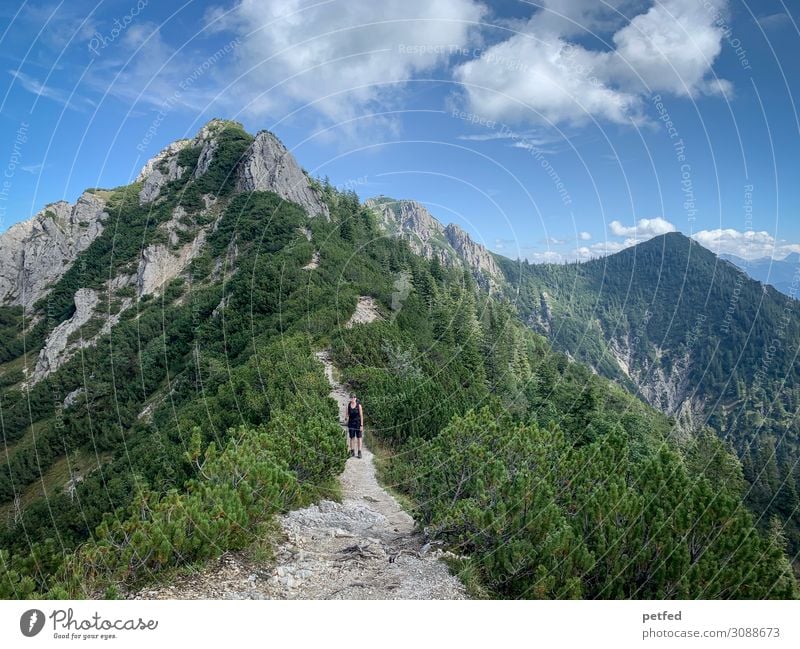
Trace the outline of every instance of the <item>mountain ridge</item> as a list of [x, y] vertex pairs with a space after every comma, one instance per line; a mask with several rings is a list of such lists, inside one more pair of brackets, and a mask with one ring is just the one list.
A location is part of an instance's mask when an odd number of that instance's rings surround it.
[[458, 224], [450, 223], [445, 225], [433, 216], [424, 205], [416, 201], [407, 199], [396, 199], [384, 196], [380, 196], [365, 200], [365, 206], [377, 214], [379, 222], [389, 235], [404, 238], [415, 252], [429, 259], [436, 259], [438, 263], [450, 266], [465, 264], [482, 286], [496, 290], [502, 274], [491, 253], [481, 244], [475, 241]]
[[767, 257], [750, 260], [744, 259], [735, 255], [722, 253], [719, 257], [732, 263], [753, 279], [772, 286], [776, 289], [788, 296], [797, 299], [800, 286], [800, 253], [792, 253], [783, 259], [778, 260]]
[[[126, 596], [157, 574], [215, 559], [225, 551], [263, 552], [274, 537], [275, 517], [327, 498], [347, 462], [330, 386], [316, 353], [328, 347], [346, 385], [361, 395], [374, 436], [388, 447], [384, 477], [408, 497], [431, 541], [458, 550], [458, 573], [472, 578], [477, 592], [499, 597], [794, 597], [797, 593], [780, 524], [764, 526], [743, 506], [743, 467], [708, 430], [681, 439], [670, 419], [582, 362], [580, 344], [571, 356], [552, 350], [568, 308], [582, 317], [586, 291], [564, 292], [564, 268], [546, 268], [556, 280], [544, 296], [527, 289], [546, 285], [524, 265], [491, 255], [458, 229], [428, 221], [432, 238], [442, 236], [452, 264], [414, 252], [408, 239], [381, 228], [379, 215], [356, 196], [310, 179], [270, 133], [248, 134], [238, 123], [216, 120], [190, 144], [179, 144], [145, 167], [138, 183], [98, 193], [108, 214], [103, 228], [33, 303], [0, 305], [0, 402], [6, 458], [0, 473], [0, 597]], [[531, 303], [551, 326], [547, 340], [518, 320]], [[488, 254], [504, 275], [492, 287], [479, 267]], [[47, 363], [35, 381], [26, 373], [35, 357]], [[631, 284], [619, 271], [605, 279], [610, 288]], [[362, 316], [367, 304], [386, 316], [369, 323]], [[655, 248], [634, 253], [654, 257]]]

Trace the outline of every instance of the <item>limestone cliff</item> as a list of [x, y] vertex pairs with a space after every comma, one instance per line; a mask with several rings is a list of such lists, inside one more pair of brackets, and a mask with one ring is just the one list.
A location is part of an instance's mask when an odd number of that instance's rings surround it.
[[189, 140], [178, 140], [165, 147], [161, 152], [147, 162], [136, 178], [136, 182], [142, 182], [142, 188], [139, 194], [140, 203], [149, 203], [156, 199], [160, 193], [161, 189], [166, 183], [181, 177], [186, 170], [178, 164], [178, 153], [192, 142]]
[[429, 259], [438, 258], [441, 263], [448, 266], [462, 265], [469, 269], [481, 284], [489, 288], [494, 288], [500, 280], [501, 272], [490, 252], [482, 245], [476, 242], [461, 228], [455, 224], [443, 225], [419, 202], [408, 200], [396, 200], [385, 197], [378, 197], [367, 200], [365, 204], [374, 212], [380, 225], [387, 234], [404, 238], [414, 252]]
[[99, 297], [96, 291], [83, 287], [76, 292], [74, 299], [76, 309], [71, 318], [58, 325], [51, 333], [44, 347], [40, 352], [33, 374], [33, 383], [37, 382], [59, 368], [69, 357], [68, 350], [70, 346], [70, 337], [88, 322], [93, 316], [97, 305], [99, 301]]
[[469, 268], [479, 272], [484, 273], [490, 278], [500, 278], [501, 272], [490, 252], [482, 245], [474, 241], [465, 231], [455, 224], [450, 223], [445, 229], [445, 234], [450, 245], [454, 248], [458, 255], [462, 258]]
[[309, 215], [330, 218], [329, 210], [320, 193], [312, 184], [309, 178], [283, 144], [270, 132], [262, 131], [256, 137], [248, 153], [237, 169], [237, 191], [243, 192], [256, 191], [271, 191], [288, 200], [296, 203], [305, 208]]
[[103, 221], [107, 216], [104, 201], [96, 194], [85, 192], [73, 206], [62, 200], [47, 206], [32, 219], [14, 225], [0, 236], [0, 304], [19, 305], [29, 308], [46, 293], [48, 287], [62, 276], [79, 254], [89, 246], [103, 230]]

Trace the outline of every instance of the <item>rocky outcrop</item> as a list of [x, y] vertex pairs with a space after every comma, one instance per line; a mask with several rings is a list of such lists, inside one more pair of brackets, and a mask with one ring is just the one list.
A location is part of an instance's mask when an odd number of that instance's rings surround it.
[[301, 205], [311, 216], [323, 216], [326, 220], [330, 218], [329, 210], [318, 190], [312, 186], [309, 178], [283, 144], [271, 133], [262, 130], [256, 137], [244, 159], [237, 169], [237, 190], [241, 192], [260, 191], [271, 191], [285, 199]]
[[445, 227], [420, 203], [410, 200], [396, 200], [381, 197], [374, 199], [368, 199], [364, 204], [378, 216], [379, 225], [387, 234], [405, 239], [413, 252], [429, 259], [438, 258], [442, 264], [452, 266], [457, 260], [456, 252], [447, 243], [445, 236]]
[[214, 119], [203, 126], [195, 138], [177, 140], [166, 147], [153, 158], [146, 163], [136, 178], [136, 182], [142, 182], [139, 198], [141, 204], [152, 202], [159, 196], [163, 186], [169, 182], [181, 178], [187, 170], [178, 164], [179, 153], [187, 147], [200, 147], [200, 153], [193, 175], [196, 179], [208, 171], [218, 146], [217, 134], [226, 124], [226, 120]]
[[501, 277], [501, 272], [490, 252], [482, 245], [473, 241], [465, 231], [455, 224], [443, 225], [419, 202], [408, 200], [396, 200], [384, 197], [379, 197], [365, 201], [366, 206], [375, 213], [382, 228], [388, 235], [401, 237], [407, 240], [412, 251], [429, 259], [438, 258], [443, 265], [451, 266], [464, 265], [469, 269], [480, 283], [488, 288], [496, 287]]
[[668, 371], [658, 359], [663, 355], [661, 350], [656, 349], [657, 359], [651, 362], [646, 360], [640, 364], [634, 364], [630, 369], [630, 373], [639, 387], [641, 394], [648, 403], [669, 415], [675, 415], [690, 395], [691, 387], [688, 377], [691, 360], [688, 353], [673, 360]]
[[178, 153], [191, 144], [191, 140], [178, 140], [165, 147], [161, 152], [147, 162], [136, 178], [136, 182], [142, 182], [142, 188], [139, 193], [139, 200], [141, 204], [152, 202], [159, 196], [161, 189], [166, 183], [180, 178], [186, 170], [178, 164]]
[[695, 432], [706, 423], [703, 414], [706, 405], [703, 399], [698, 397], [690, 379], [692, 359], [688, 352], [678, 357], [666, 367], [660, 359], [668, 354], [654, 346], [654, 359], [641, 358], [632, 345], [630, 335], [626, 334], [610, 339], [608, 349], [623, 374], [632, 382], [642, 399], [653, 407], [674, 418], [676, 422], [676, 431], [680, 434], [685, 435]]
[[143, 251], [138, 268], [136, 282], [138, 296], [159, 293], [164, 286], [186, 269], [189, 263], [199, 254], [206, 237], [205, 230], [201, 230], [194, 240], [188, 243], [175, 252], [162, 244], [150, 245]]
[[92, 317], [99, 300], [98, 292], [87, 288], [82, 288], [75, 293], [74, 300], [76, 310], [70, 319], [59, 324], [50, 334], [44, 347], [40, 352], [34, 371], [32, 379], [35, 384], [57, 369], [69, 358], [68, 349], [70, 336], [86, 324]]
[[67, 395], [64, 400], [62, 406], [65, 409], [71, 408], [77, 404], [80, 397], [85, 393], [85, 389], [82, 387], [74, 390]]
[[445, 229], [445, 234], [450, 244], [470, 269], [474, 272], [486, 274], [487, 278], [494, 281], [501, 276], [500, 270], [490, 252], [482, 245], [473, 241], [469, 235], [457, 225], [451, 223]]
[[359, 296], [356, 308], [354, 312], [346, 323], [344, 327], [349, 328], [359, 324], [367, 324], [382, 319], [378, 305], [375, 299], [370, 296]]
[[217, 148], [218, 147], [218, 143], [216, 139], [212, 137], [207, 137], [203, 143], [203, 147], [199, 156], [196, 169], [195, 168], [194, 177], [197, 178], [201, 176], [207, 172], [210, 166]]
[[50, 286], [59, 280], [72, 264], [76, 257], [87, 248], [103, 230], [103, 221], [107, 216], [104, 201], [94, 193], [85, 192], [73, 206], [62, 200], [47, 206], [32, 219], [14, 225], [0, 236], [0, 304], [20, 305], [29, 308], [46, 293]]

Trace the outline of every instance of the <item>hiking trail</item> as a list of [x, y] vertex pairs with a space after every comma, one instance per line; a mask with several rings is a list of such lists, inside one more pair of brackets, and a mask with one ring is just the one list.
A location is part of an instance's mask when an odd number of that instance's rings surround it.
[[[268, 565], [260, 565], [247, 559], [240, 553], [226, 553], [204, 571], [179, 577], [170, 585], [143, 590], [136, 597], [143, 599], [465, 599], [466, 595], [462, 584], [439, 558], [443, 552], [431, 548], [421, 533], [416, 531], [413, 519], [377, 481], [373, 454], [365, 447], [362, 459], [349, 458], [341, 477], [342, 503], [324, 500], [304, 509], [292, 511], [278, 518], [284, 537], [276, 549], [276, 560]], [[348, 399], [345, 388], [336, 382], [329, 354], [326, 349], [315, 354], [322, 363], [341, 417]], [[356, 312], [346, 325], [373, 321], [379, 317], [374, 301], [361, 297]]]

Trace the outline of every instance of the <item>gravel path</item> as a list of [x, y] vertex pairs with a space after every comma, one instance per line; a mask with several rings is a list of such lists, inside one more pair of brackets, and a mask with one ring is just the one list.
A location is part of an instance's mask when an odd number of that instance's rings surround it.
[[[439, 558], [441, 551], [431, 549], [420, 533], [415, 532], [414, 521], [377, 482], [372, 452], [365, 449], [362, 459], [350, 458], [340, 478], [343, 496], [343, 503], [324, 501], [304, 509], [293, 511], [279, 519], [286, 538], [277, 549], [275, 565], [261, 566], [247, 561], [238, 555], [224, 555], [213, 568], [181, 578], [173, 585], [140, 593], [139, 597], [147, 599], [462, 599], [466, 597], [463, 586]], [[334, 381], [331, 362], [327, 352], [318, 352], [317, 356], [323, 364], [341, 413], [347, 401], [345, 390]], [[377, 314], [371, 305], [362, 301], [359, 316]]]

